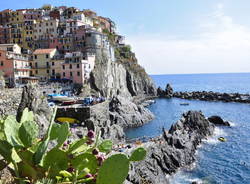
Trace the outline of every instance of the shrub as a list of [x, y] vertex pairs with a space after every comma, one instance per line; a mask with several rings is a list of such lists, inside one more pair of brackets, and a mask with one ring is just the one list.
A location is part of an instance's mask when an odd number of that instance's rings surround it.
[[[0, 163], [0, 170], [7, 166], [15, 175], [16, 180], [22, 183], [69, 183], [114, 184], [122, 184], [128, 174], [130, 161], [140, 161], [146, 156], [146, 152], [143, 148], [139, 148], [134, 151], [130, 157], [124, 154], [114, 154], [110, 156], [108, 155], [111, 151], [112, 147], [112, 142], [109, 140], [101, 140], [100, 136], [95, 134], [93, 131], [89, 131], [86, 137], [75, 141], [71, 143], [67, 140], [70, 134], [69, 123], [59, 124], [54, 123], [56, 108], [50, 120], [50, 124], [46, 134], [44, 135], [42, 139], [38, 139], [38, 127], [34, 119], [33, 113], [26, 108], [23, 113], [20, 122], [16, 121], [15, 117], [9, 116], [3, 120], [0, 121], [0, 155], [4, 158]], [[48, 146], [51, 141], [56, 141], [56, 145], [49, 149]]]

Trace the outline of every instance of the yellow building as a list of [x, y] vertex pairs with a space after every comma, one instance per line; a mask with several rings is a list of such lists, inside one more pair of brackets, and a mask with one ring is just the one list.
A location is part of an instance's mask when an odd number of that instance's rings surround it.
[[16, 43], [20, 45], [21, 46], [23, 46], [24, 38], [23, 32], [24, 20], [24, 14], [26, 10], [19, 10], [11, 12], [9, 21], [11, 26], [11, 37], [10, 42], [14, 44]]
[[34, 51], [33, 56], [32, 66], [33, 70], [32, 72], [33, 76], [41, 78], [40, 79], [40, 81], [48, 81], [46, 80], [50, 79], [51, 73], [50, 69], [52, 64], [52, 60], [57, 53], [57, 50], [54, 48], [50, 49], [38, 49]]
[[63, 77], [61, 76], [62, 70], [62, 65], [64, 62], [64, 57], [56, 57], [58, 56], [54, 57], [51, 61], [50, 72], [50, 78], [55, 79], [62, 79]]

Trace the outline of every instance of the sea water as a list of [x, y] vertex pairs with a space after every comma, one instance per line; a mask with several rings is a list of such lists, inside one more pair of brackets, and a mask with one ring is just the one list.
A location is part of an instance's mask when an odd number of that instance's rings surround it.
[[[171, 183], [176, 184], [189, 184], [193, 181], [220, 184], [250, 184], [250, 104], [215, 102], [209, 102], [203, 101], [172, 98], [173, 99], [157, 99], [155, 103], [148, 108], [155, 114], [155, 119], [142, 127], [130, 129], [126, 132], [128, 138], [136, 138], [145, 136], [152, 137], [160, 135], [163, 127], [167, 129], [180, 118], [183, 113], [189, 110], [201, 110], [205, 116], [219, 115], [224, 119], [231, 122], [233, 126], [229, 127], [216, 127], [214, 136], [206, 140], [204, 140], [202, 145], [198, 150], [196, 160], [192, 169], [182, 169], [170, 179]], [[152, 76], [157, 86], [165, 87], [166, 83], [171, 83], [175, 91], [204, 91], [231, 92], [250, 93], [250, 74], [245, 73], [243, 74], [208, 74], [186, 75], [164, 75]], [[221, 136], [226, 138], [228, 142], [219, 142], [217, 138]], [[189, 106], [181, 106], [180, 103], [189, 103]]]

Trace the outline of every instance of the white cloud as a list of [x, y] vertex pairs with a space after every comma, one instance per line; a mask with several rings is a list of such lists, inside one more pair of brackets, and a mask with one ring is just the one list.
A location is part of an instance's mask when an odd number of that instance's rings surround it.
[[248, 27], [241, 25], [235, 23], [231, 17], [224, 14], [223, 10], [224, 4], [218, 4], [215, 11], [211, 15], [207, 16], [207, 20], [196, 27], [200, 29], [199, 34], [192, 36], [188, 39], [179, 38], [173, 35], [142, 35], [133, 37], [133, 36], [127, 38], [129, 43], [131, 44], [136, 54], [141, 65], [145, 67], [147, 72], [151, 74], [183, 73], [210, 73], [233, 72], [250, 72], [250, 31]]

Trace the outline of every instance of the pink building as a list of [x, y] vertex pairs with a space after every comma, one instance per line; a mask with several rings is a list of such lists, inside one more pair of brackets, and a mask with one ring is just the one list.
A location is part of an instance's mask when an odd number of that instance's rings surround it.
[[66, 53], [65, 56], [65, 61], [62, 65], [62, 69], [61, 74], [62, 78], [72, 80], [74, 83], [83, 84], [87, 82], [90, 76], [90, 72], [93, 70], [95, 63], [95, 55], [90, 55], [88, 54], [84, 55], [83, 53], [79, 52], [74, 52], [70, 53]]
[[5, 82], [11, 86], [13, 86], [17, 83], [22, 83], [22, 78], [26, 78], [30, 76], [30, 73], [31, 69], [30, 64], [28, 58], [23, 55], [19, 53], [12, 52], [4, 50], [0, 50], [0, 72], [1, 70], [4, 74]]
[[64, 49], [63, 45], [64, 47], [64, 45], [60, 38], [53, 38], [49, 40], [49, 48], [55, 48], [60, 52], [62, 52]]

